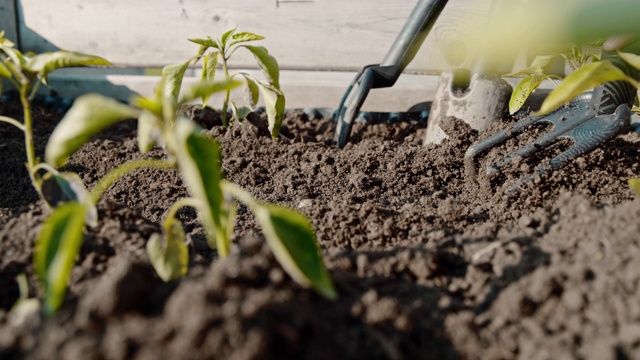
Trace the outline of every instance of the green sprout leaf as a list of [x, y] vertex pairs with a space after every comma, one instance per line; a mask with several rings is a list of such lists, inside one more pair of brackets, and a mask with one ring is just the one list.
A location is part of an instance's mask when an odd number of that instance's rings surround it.
[[535, 91], [546, 77], [545, 75], [538, 74], [535, 74], [524, 77], [519, 83], [513, 91], [511, 97], [509, 104], [509, 110], [510, 114], [513, 114], [520, 110], [533, 91]]
[[52, 173], [47, 173], [42, 177], [41, 192], [47, 204], [52, 208], [58, 207], [66, 203], [76, 202], [87, 205], [85, 221], [89, 226], [94, 227], [98, 226], [98, 218], [97, 209], [90, 199], [89, 193], [79, 175], [71, 172], [54, 174]]
[[269, 128], [272, 138], [277, 138], [279, 134], [284, 116], [285, 108], [285, 98], [281, 91], [271, 86], [257, 82], [263, 97], [268, 118]]
[[553, 90], [545, 100], [542, 105], [538, 115], [544, 115], [554, 110], [559, 106], [571, 100], [578, 95], [594, 87], [606, 82], [617, 81], [627, 81], [638, 87], [638, 82], [634, 79], [628, 76], [611, 62], [606, 60], [587, 64], [583, 66], [565, 78], [565, 79], [557, 88]]
[[253, 54], [255, 58], [262, 70], [269, 83], [277, 89], [280, 89], [279, 78], [279, 67], [277, 62], [275, 58], [269, 54], [266, 48], [261, 46], [256, 46], [242, 45], [247, 49]]
[[219, 43], [211, 38], [212, 37], [208, 37], [203, 39], [201, 38], [188, 39], [188, 41], [201, 45], [201, 49], [199, 51], [200, 54], [204, 53], [207, 49], [208, 47], [212, 47], [218, 49], [218, 50], [222, 50]]
[[223, 80], [221, 81], [201, 81], [187, 88], [183, 93], [182, 99], [180, 100], [180, 104], [184, 104], [199, 98], [202, 98], [213, 94], [219, 92], [232, 89], [241, 85], [242, 85], [242, 82], [234, 80]]
[[203, 135], [200, 128], [190, 121], [184, 118], [179, 118], [176, 123], [175, 130], [176, 137], [179, 143], [177, 156], [180, 170], [193, 197], [201, 203], [198, 210], [202, 222], [207, 234], [208, 243], [212, 247], [216, 247], [220, 256], [225, 258], [228, 254], [231, 241], [229, 236], [228, 223], [226, 216], [229, 211], [224, 199], [220, 184], [223, 177], [221, 165], [220, 147], [216, 141]]
[[[218, 56], [219, 52], [215, 51], [217, 52], [212, 52], [206, 55], [203, 60], [203, 66], [202, 71], [201, 80], [214, 81], [217, 64], [218, 60]], [[208, 103], [211, 94], [206, 94], [208, 95], [202, 97], [202, 101], [203, 105]]]
[[254, 41], [263, 40], [264, 38], [265, 37], [259, 35], [247, 32], [242, 32], [238, 33], [234, 33], [231, 38], [231, 40], [229, 40], [227, 44], [227, 48], [228, 48], [236, 44], [244, 43]]
[[245, 78], [246, 82], [250, 106], [253, 107], [258, 103], [259, 99], [260, 91], [256, 80], [250, 75], [246, 73], [240, 73], [240, 76], [241, 75]]
[[188, 268], [188, 262], [189, 258], [187, 245], [185, 244], [186, 238], [185, 234], [179, 222], [172, 218], [165, 221], [164, 228], [165, 232], [163, 235], [157, 234], [153, 234], [147, 243], [146, 248], [150, 261], [160, 278], [166, 282], [186, 276]]
[[39, 236], [36, 242], [34, 256], [34, 268], [37, 275], [44, 287], [45, 296], [44, 303], [44, 310], [47, 315], [52, 315], [63, 302], [70, 274], [80, 250], [82, 242], [86, 207], [76, 202], [70, 202], [56, 208], [44, 223]]
[[640, 55], [635, 54], [626, 52], [618, 52], [619, 55], [623, 60], [637, 69], [640, 69]]
[[96, 94], [87, 94], [78, 98], [53, 132], [46, 146], [45, 155], [46, 162], [56, 167], [62, 165], [70, 155], [76, 151], [94, 135], [108, 127], [120, 121], [138, 117], [139, 111], [129, 106], [107, 97]]
[[224, 33], [223, 34], [220, 39], [220, 43], [224, 52], [225, 49], [227, 49], [230, 47], [227, 44], [228, 39], [235, 33], [236, 28], [234, 28], [229, 30]]
[[640, 178], [636, 179], [630, 179], [628, 182], [630, 188], [635, 191], [636, 195], [639, 196], [640, 196]]
[[182, 83], [185, 73], [190, 61], [182, 63], [169, 65], [165, 66], [162, 70], [162, 83], [164, 87], [163, 93], [165, 97], [171, 95], [176, 101], [179, 97]]
[[9, 69], [2, 63], [0, 63], [0, 77], [5, 78], [11, 78], [12, 76], [12, 75]]
[[145, 153], [151, 150], [156, 143], [161, 140], [161, 130], [160, 132], [161, 125], [155, 115], [148, 111], [142, 111], [138, 119], [138, 146], [141, 153]]
[[235, 102], [231, 102], [231, 106], [233, 115], [235, 119], [239, 121], [242, 121], [253, 111], [249, 108], [244, 106], [239, 108], [236, 106]]
[[39, 74], [44, 84], [48, 84], [48, 75], [53, 71], [62, 68], [88, 66], [108, 66], [112, 65], [110, 62], [103, 58], [78, 52], [74, 52], [62, 50], [54, 52], [50, 52], [36, 55], [28, 59], [25, 64], [25, 68], [34, 73]]
[[262, 205], [255, 204], [252, 209], [262, 228], [266, 239], [276, 258], [290, 276], [297, 282], [306, 287], [311, 287], [327, 298], [332, 299], [337, 299], [337, 292], [325, 267], [310, 223], [303, 215], [293, 210], [272, 204]]

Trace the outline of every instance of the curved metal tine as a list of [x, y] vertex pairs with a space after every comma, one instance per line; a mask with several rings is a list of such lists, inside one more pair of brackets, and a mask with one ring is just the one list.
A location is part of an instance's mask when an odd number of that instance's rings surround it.
[[364, 102], [373, 84], [373, 73], [371, 68], [378, 65], [371, 65], [364, 68], [356, 77], [343, 97], [336, 116], [336, 130], [337, 144], [339, 148], [343, 148], [349, 140], [350, 135], [354, 120], [358, 117], [360, 109]]
[[526, 184], [535, 182], [536, 179], [550, 175], [554, 171], [563, 167], [577, 158], [592, 151], [607, 141], [612, 139], [621, 133], [630, 125], [631, 119], [631, 111], [627, 105], [623, 104], [617, 108], [614, 114], [602, 116], [594, 117], [585, 122], [566, 133], [562, 136], [572, 139], [575, 145], [568, 149], [545, 164], [540, 165], [534, 174], [523, 177], [518, 180], [505, 191], [506, 195], [512, 195], [523, 189]]
[[573, 107], [559, 110], [545, 117], [537, 119], [536, 123], [551, 123], [555, 128], [517, 150], [505, 156], [500, 160], [488, 166], [486, 172], [489, 177], [493, 176], [501, 169], [509, 165], [517, 158], [526, 158], [554, 144], [562, 138], [570, 137], [567, 133], [591, 120], [595, 115], [594, 110], [588, 109], [582, 104], [577, 104]]

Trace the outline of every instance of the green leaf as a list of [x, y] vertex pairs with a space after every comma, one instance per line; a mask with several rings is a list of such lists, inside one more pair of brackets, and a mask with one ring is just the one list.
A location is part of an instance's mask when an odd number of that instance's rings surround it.
[[208, 37], [203, 39], [199, 38], [192, 39], [188, 39], [188, 41], [195, 43], [204, 47], [200, 49], [200, 53], [203, 54], [205, 50], [209, 47], [211, 47], [221, 50], [220, 44], [216, 41], [211, 38], [212, 37]]
[[247, 87], [250, 106], [253, 107], [258, 103], [260, 91], [256, 80], [250, 75], [246, 73], [240, 73], [240, 75], [241, 75], [245, 78]]
[[242, 121], [253, 111], [249, 108], [244, 106], [239, 108], [236, 106], [235, 102], [231, 102], [232, 112], [235, 119], [239, 121]]
[[606, 82], [619, 81], [628, 81], [638, 88], [638, 82], [634, 79], [628, 76], [621, 70], [609, 61], [600, 61], [585, 65], [566, 77], [564, 81], [555, 89], [550, 93], [543, 103], [538, 114], [543, 115], [555, 110], [559, 106], [571, 100], [578, 95], [594, 87]]
[[193, 197], [200, 201], [199, 214], [207, 235], [208, 242], [211, 247], [216, 247], [220, 256], [225, 258], [228, 254], [231, 240], [228, 234], [228, 223], [225, 215], [228, 211], [225, 207], [225, 202], [220, 184], [223, 177], [219, 144], [214, 140], [203, 135], [201, 129], [192, 122], [184, 118], [179, 118], [176, 123], [175, 132], [178, 143], [178, 163], [180, 171]]
[[277, 62], [275, 58], [269, 54], [266, 48], [261, 46], [256, 46], [242, 45], [247, 49], [253, 54], [255, 58], [262, 70], [270, 85], [274, 86], [276, 89], [280, 89], [279, 78], [279, 67]]
[[221, 91], [229, 90], [241, 85], [242, 83], [238, 81], [232, 80], [224, 80], [220, 81], [201, 81], [189, 87], [183, 92], [183, 96], [179, 103], [181, 105], [189, 102], [196, 99], [205, 97]]
[[163, 93], [165, 97], [171, 95], [173, 99], [177, 100], [179, 97], [183, 79], [186, 70], [190, 62], [189, 61], [182, 63], [169, 65], [165, 66], [162, 70], [162, 75]]
[[547, 55], [543, 56], [537, 56], [532, 62], [530, 66], [526, 68], [515, 73], [504, 75], [506, 77], [515, 77], [531, 75], [543, 75], [549, 67], [553, 62], [557, 55]]
[[635, 54], [626, 52], [618, 52], [619, 55], [623, 60], [637, 69], [640, 69], [640, 55]]
[[268, 118], [269, 128], [272, 138], [278, 138], [285, 111], [285, 98], [281, 91], [273, 87], [257, 82], [263, 97]]
[[138, 146], [141, 153], [145, 153], [152, 149], [157, 142], [161, 140], [161, 125], [155, 115], [148, 111], [143, 111], [140, 115], [138, 119]]
[[186, 238], [185, 234], [179, 222], [174, 219], [166, 219], [164, 226], [165, 233], [163, 235], [157, 234], [153, 234], [147, 243], [146, 248], [150, 261], [160, 278], [166, 282], [176, 279], [182, 278], [187, 275], [189, 257], [187, 245], [185, 244]]
[[70, 67], [93, 66], [108, 66], [113, 65], [105, 59], [100, 57], [77, 52], [73, 52], [62, 50], [54, 52], [50, 52], [36, 55], [26, 61], [25, 66], [29, 71], [39, 74], [44, 84], [48, 84], [48, 75], [57, 69]]
[[[218, 60], [218, 56], [219, 52], [215, 51], [217, 52], [212, 52], [206, 55], [203, 60], [203, 66], [202, 71], [201, 80], [214, 81], [217, 64]], [[210, 94], [202, 97], [202, 103], [207, 104], [210, 98]]]
[[521, 108], [528, 98], [532, 92], [538, 88], [541, 82], [547, 77], [543, 75], [535, 74], [534, 75], [530, 75], [522, 79], [513, 91], [511, 97], [509, 104], [509, 110], [510, 114], [514, 114], [516, 112]]
[[2, 63], [0, 63], [0, 77], [7, 78], [11, 78], [12, 76], [12, 75], [9, 69]]
[[252, 41], [256, 41], [264, 39], [264, 37], [259, 35], [247, 32], [239, 32], [241, 33], [236, 33], [232, 35], [231, 39], [227, 44], [227, 48], [229, 48], [233, 45]]
[[220, 39], [220, 43], [222, 47], [222, 51], [225, 52], [228, 47], [227, 42], [230, 36], [235, 33], [236, 28], [232, 28], [234, 29], [229, 30], [222, 35]]
[[291, 209], [271, 204], [255, 205], [252, 209], [263, 230], [266, 239], [276, 258], [288, 274], [298, 283], [306, 287], [311, 287], [329, 299], [337, 299], [337, 293], [323, 262], [311, 225], [305, 216]]
[[636, 195], [639, 196], [640, 196], [640, 178], [636, 179], [630, 179], [628, 182], [630, 188], [635, 191]]
[[85, 206], [75, 202], [70, 202], [55, 209], [43, 225], [35, 245], [35, 250], [33, 259], [35, 272], [43, 285], [45, 294], [44, 308], [46, 315], [52, 315], [63, 302], [70, 274], [80, 250], [83, 238], [84, 221], [86, 210]]
[[41, 192], [47, 204], [52, 208], [56, 208], [66, 203], [76, 202], [87, 205], [85, 221], [89, 226], [94, 227], [98, 226], [98, 218], [97, 209], [90, 199], [89, 193], [78, 174], [70, 172], [56, 174], [50, 173], [46, 173], [42, 178], [42, 182], [40, 186]]
[[70, 155], [76, 151], [94, 135], [106, 128], [120, 121], [138, 117], [139, 111], [129, 106], [107, 97], [96, 94], [87, 94], [78, 98], [53, 132], [48, 141], [45, 152], [45, 156], [46, 162], [56, 167], [62, 165]]

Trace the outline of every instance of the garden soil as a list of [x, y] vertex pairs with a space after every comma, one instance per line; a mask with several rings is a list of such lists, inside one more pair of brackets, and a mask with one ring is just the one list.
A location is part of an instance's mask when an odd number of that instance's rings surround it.
[[[190, 268], [187, 278], [164, 284], [155, 274], [145, 253], [145, 243], [153, 233], [160, 232], [163, 216], [174, 201], [188, 195], [177, 171], [140, 169], [117, 182], [99, 203], [99, 226], [88, 228], [63, 307], [48, 320], [36, 313], [22, 318], [9, 311], [19, 296], [16, 276], [25, 273], [31, 296], [42, 296], [32, 265], [34, 242], [48, 210], [39, 203], [27, 177], [21, 133], [0, 123], [0, 147], [2, 155], [0, 198], [0, 358], [5, 359], [576, 359], [640, 359], [640, 204], [626, 184], [629, 179], [640, 176], [640, 135], [629, 132], [510, 197], [503, 195], [504, 188], [568, 145], [563, 143], [530, 160], [523, 160], [490, 180], [481, 174], [488, 164], [538, 135], [529, 133], [480, 157], [475, 171], [465, 170], [463, 156], [468, 145], [510, 124], [508, 120], [479, 135], [457, 119], [448, 119], [444, 127], [450, 138], [440, 145], [423, 146], [424, 123], [356, 125], [352, 142], [340, 151], [332, 140], [334, 127], [330, 119], [309, 119], [302, 113], [290, 112], [283, 123], [284, 138], [274, 140], [247, 122], [226, 128], [216, 125], [205, 110], [189, 112], [222, 145], [225, 176], [262, 200], [294, 207], [309, 217], [340, 297], [332, 302], [294, 283], [275, 260], [252, 214], [240, 207], [231, 254], [224, 260], [208, 247], [193, 208], [177, 213], [189, 236]], [[137, 149], [135, 120], [118, 124], [94, 138], [71, 158], [65, 169], [79, 173], [88, 187], [115, 166], [127, 160], [165, 156], [160, 148], [141, 156]], [[48, 135], [62, 115], [44, 105], [34, 106], [37, 151], [41, 156]], [[0, 103], [0, 114], [21, 118], [18, 103]]]

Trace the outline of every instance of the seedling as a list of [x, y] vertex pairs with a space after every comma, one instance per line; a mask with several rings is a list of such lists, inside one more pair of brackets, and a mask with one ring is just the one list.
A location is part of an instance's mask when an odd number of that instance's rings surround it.
[[[530, 67], [516, 73], [505, 75], [509, 76], [525, 76], [513, 91], [509, 106], [511, 115], [519, 110], [530, 95], [546, 79], [561, 79], [560, 76], [546, 73], [556, 57], [561, 56], [572, 66], [575, 71], [566, 77], [548, 96], [543, 103], [538, 114], [543, 115], [551, 112], [561, 105], [571, 100], [580, 94], [603, 83], [620, 80], [631, 82], [637, 89], [639, 85], [636, 80], [628, 76], [609, 60], [601, 60], [601, 50], [602, 40], [583, 48], [577, 45], [570, 46], [565, 52], [557, 55], [536, 56]], [[629, 64], [640, 69], [640, 57], [632, 53], [624, 52], [619, 52], [620, 57]]]
[[218, 142], [204, 135], [199, 127], [189, 119], [176, 115], [177, 108], [198, 98], [207, 98], [215, 92], [229, 91], [242, 83], [229, 79], [217, 82], [206, 79], [186, 89], [180, 98], [176, 87], [184, 73], [172, 71], [170, 66], [163, 74], [162, 80], [152, 97], [135, 97], [130, 106], [97, 94], [90, 94], [79, 97], [52, 134], [46, 148], [45, 159], [50, 166], [57, 167], [64, 164], [67, 158], [92, 136], [109, 126], [125, 119], [138, 118], [138, 148], [144, 153], [157, 144], [163, 146], [167, 154], [167, 159], [134, 160], [116, 167], [96, 184], [83, 201], [72, 202], [55, 209], [45, 225], [38, 241], [38, 255], [34, 260], [46, 290], [45, 310], [52, 314], [60, 304], [66, 290], [60, 286], [62, 280], [65, 285], [77, 251], [77, 239], [81, 239], [87, 213], [115, 181], [131, 171], [144, 167], [179, 169], [192, 196], [178, 200], [169, 210], [163, 225], [164, 235], [154, 234], [146, 245], [151, 262], [159, 276], [166, 281], [186, 276], [188, 257], [185, 234], [175, 215], [180, 208], [187, 206], [195, 208], [205, 230], [208, 243], [222, 258], [229, 254], [236, 213], [237, 200], [252, 210], [263, 229], [265, 237], [279, 262], [295, 281], [306, 287], [311, 287], [327, 298], [335, 298], [337, 294], [325, 267], [310, 224], [302, 214], [281, 206], [259, 202], [243, 189], [225, 180], [221, 167], [221, 156]]
[[[60, 68], [84, 66], [103, 66], [112, 65], [106, 60], [96, 56], [62, 50], [54, 52], [39, 54], [25, 54], [14, 48], [14, 44], [4, 37], [4, 31], [0, 31], [0, 93], [2, 93], [2, 83], [4, 78], [17, 89], [23, 109], [23, 121], [0, 115], [0, 121], [11, 124], [19, 129], [24, 133], [24, 137], [27, 161], [26, 166], [33, 185], [42, 199], [46, 200], [49, 205], [54, 206], [58, 203], [66, 201], [67, 197], [58, 197], [43, 190], [43, 186], [61, 196], [70, 194], [64, 194], [64, 188], [69, 189], [74, 185], [66, 181], [66, 176], [62, 175], [46, 164], [40, 162], [35, 154], [32, 130], [32, 123], [31, 102], [42, 84], [48, 85], [48, 77], [50, 73]], [[40, 170], [48, 171], [44, 176], [40, 176]]]
[[[222, 124], [226, 126], [230, 123], [227, 118], [229, 105], [234, 116], [239, 121], [244, 120], [256, 105], [261, 93], [266, 107], [269, 130], [273, 138], [278, 137], [283, 117], [285, 105], [285, 97], [280, 88], [279, 79], [279, 67], [275, 58], [271, 56], [265, 47], [248, 45], [246, 43], [265, 39], [262, 36], [247, 32], [237, 32], [233, 29], [226, 32], [218, 39], [207, 38], [188, 40], [201, 46], [196, 55], [183, 63], [168, 66], [163, 70], [163, 74], [170, 75], [174, 80], [166, 84], [174, 95], [178, 96], [184, 74], [189, 65], [194, 65], [202, 58], [202, 65], [201, 80], [213, 80], [216, 76], [217, 68], [220, 64], [225, 81], [239, 77], [243, 78], [249, 95], [248, 100], [248, 106], [238, 107], [234, 102], [230, 102], [230, 89], [225, 90], [224, 98], [221, 111]], [[267, 81], [266, 83], [245, 72], [230, 74], [229, 69], [229, 62], [232, 56], [238, 49], [245, 49], [253, 54]], [[209, 99], [209, 95], [201, 97], [205, 107]]]

